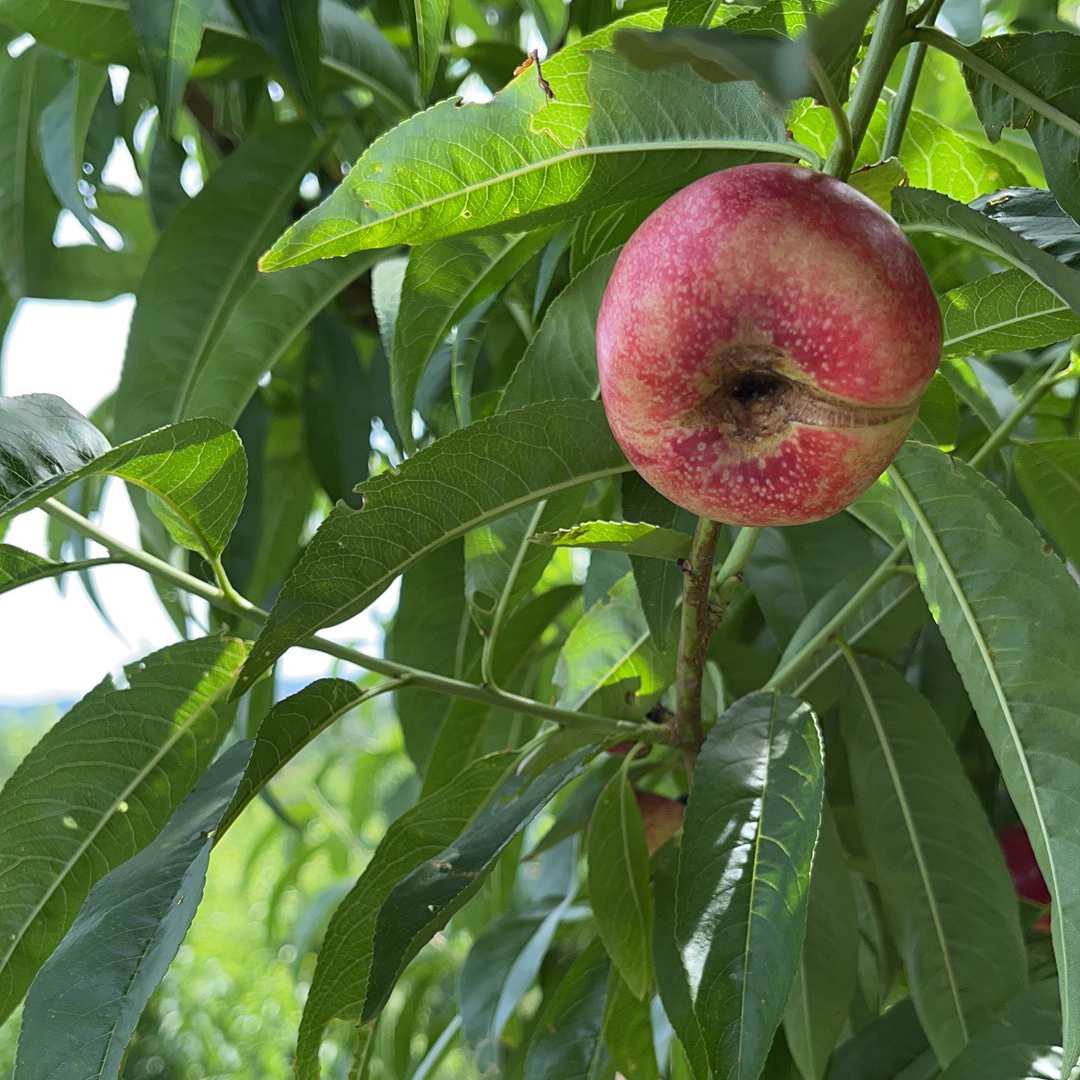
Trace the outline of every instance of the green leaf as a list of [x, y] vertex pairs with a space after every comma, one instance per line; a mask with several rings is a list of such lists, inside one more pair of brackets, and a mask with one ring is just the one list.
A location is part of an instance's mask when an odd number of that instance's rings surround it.
[[66, 562], [57, 562], [7, 544], [0, 544], [0, 594], [29, 583], [59, 576], [69, 572], [79, 572], [113, 561], [108, 558], [83, 559]]
[[356, 509], [362, 504], [355, 490], [369, 475], [371, 416], [365, 408], [375, 404], [376, 395], [368, 384], [351, 328], [341, 320], [327, 314], [315, 320], [312, 326], [304, 361], [301, 406], [309, 461], [323, 489], [333, 502], [342, 501]]
[[842, 1044], [835, 1052], [827, 1080], [915, 1080], [915, 1076], [908, 1072], [908, 1068], [918, 1069], [919, 1063], [929, 1051], [927, 1041], [910, 998], [905, 998], [873, 1019], [852, 1038]]
[[524, 1073], [525, 1080], [585, 1080], [604, 1075], [608, 1057], [602, 1034], [610, 962], [597, 938], [579, 955], [542, 1008], [526, 1057]]
[[632, 994], [639, 999], [645, 999], [653, 984], [652, 942], [653, 905], [649, 882], [649, 858], [641, 816], [632, 788], [624, 773], [620, 772], [607, 784], [597, 800], [589, 826], [587, 852], [589, 897], [601, 939], [609, 956]]
[[965, 79], [977, 112], [991, 141], [997, 142], [1005, 126], [1024, 130], [1029, 134], [1038, 152], [1050, 188], [1073, 219], [1080, 219], [1080, 140], [1075, 133], [1075, 125], [1080, 122], [1080, 90], [1073, 75], [1080, 63], [1080, 41], [1072, 32], [1049, 32], [1036, 34], [1016, 34], [994, 37], [974, 44], [970, 50], [982, 60], [1008, 76], [1038, 98], [1054, 107], [1075, 123], [1072, 132], [1068, 131], [970, 69], [964, 68]]
[[598, 259], [574, 278], [552, 303], [536, 334], [514, 371], [500, 401], [499, 412], [505, 412], [544, 400], [572, 397], [586, 399], [596, 396], [598, 389], [597, 364], [595, 346], [595, 325], [603, 295], [618, 255], [616, 250]]
[[864, 530], [847, 516], [839, 515], [810, 525], [767, 529], [759, 538], [745, 572], [745, 577], [777, 642], [783, 646], [791, 639], [811, 609], [832, 588], [873, 557], [874, 550]]
[[924, 698], [893, 667], [862, 658], [850, 670], [855, 684], [842, 705], [841, 713], [861, 835], [876, 872], [887, 917], [904, 964], [915, 1006], [939, 1062], [948, 1064], [992, 1014], [1023, 987], [1026, 981], [1026, 960], [1013, 887], [994, 834], [948, 735]]
[[[475, 649], [475, 638], [469, 639], [469, 626], [463, 595], [463, 555], [461, 542], [453, 542], [438, 549], [406, 571], [402, 578], [397, 610], [386, 639], [386, 655], [396, 662], [451, 676], [462, 675], [459, 658], [470, 659], [470, 651]], [[451, 703], [448, 699], [417, 687], [405, 687], [395, 692], [395, 701], [406, 749], [422, 776], [431, 760], [432, 748]]]
[[1036, 348], [1064, 340], [1080, 332], [1080, 320], [1059, 297], [1021, 270], [1011, 269], [979, 279], [946, 292], [940, 299], [944, 330], [944, 357], [963, 357]]
[[916, 422], [925, 434], [924, 440], [948, 450], [954, 449], [957, 440], [960, 420], [957, 396], [944, 376], [938, 371], [934, 375], [921, 400]]
[[[1080, 895], [1080, 859], [1076, 841], [1074, 794], [1080, 781], [1080, 711], [1080, 592], [1060, 560], [1046, 550], [1037, 531], [999, 491], [966, 465], [927, 447], [910, 444], [889, 473], [924, 594], [952, 654], [1031, 841], [1052, 898], [1053, 941], [1060, 981], [1065, 1039], [1064, 1072], [1074, 1066], [1080, 1049], [1080, 906], [1072, 899]], [[1011, 585], [1006, 591], [995, 586], [1005, 580]]]
[[383, 1009], [402, 970], [423, 946], [478, 889], [500, 853], [566, 783], [580, 773], [583, 759], [596, 749], [589, 747], [559, 759], [535, 776], [525, 769], [512, 769], [487, 800], [466, 829], [445, 848], [403, 877], [387, 895], [377, 919], [365, 1002], [361, 1014], [361, 1021], [370, 1020]]
[[577, 886], [574, 878], [567, 894], [547, 911], [503, 915], [493, 921], [476, 940], [461, 967], [458, 995], [461, 1009], [463, 1035], [477, 1053], [477, 1064], [481, 1072], [498, 1067], [499, 1040], [504, 1028], [523, 997], [535, 980], [561, 921], [571, 905]]
[[152, 79], [161, 118], [161, 128], [168, 136], [173, 133], [175, 120], [181, 106], [187, 81], [199, 53], [204, 31], [204, 22], [213, 4], [211, 0], [128, 0], [130, 15], [144, 67]]
[[30, 293], [38, 262], [49, 249], [56, 220], [57, 208], [33, 141], [36, 126], [35, 99], [41, 94], [40, 86], [47, 58], [40, 48], [29, 48], [13, 59], [4, 49], [0, 56], [0, 262], [8, 291], [15, 300]]
[[657, 853], [654, 878], [655, 898], [653, 951], [658, 993], [666, 1014], [688, 1059], [694, 1080], [709, 1080], [708, 1057], [704, 1035], [695, 1015], [689, 977], [676, 943], [676, 883], [679, 855], [674, 845], [666, 845]]
[[[602, 296], [615, 256], [605, 257], [579, 275], [552, 303], [539, 329], [514, 371], [497, 409], [498, 414], [557, 398], [591, 399], [598, 393], [595, 347], [595, 322]], [[551, 498], [538, 515], [534, 508], [525, 508], [471, 531], [466, 538], [466, 592], [475, 619], [486, 624], [520, 557], [513, 585], [512, 604], [537, 583], [551, 553], [526, 543], [534, 532], [576, 521], [586, 490], [582, 489]]]
[[213, 560], [221, 554], [238, 518], [246, 490], [246, 461], [238, 435], [218, 422], [204, 419], [188, 420], [135, 439], [110, 450], [102, 435], [58, 397], [40, 394], [0, 399], [1, 431], [6, 432], [0, 444], [5, 466], [0, 472], [0, 520], [36, 507], [74, 482], [93, 475], [113, 475], [147, 490], [157, 499], [151, 504], [176, 542]]
[[[676, 564], [631, 554], [630, 562], [643, 611], [653, 639], [660, 648], [666, 647], [676, 606], [683, 590], [684, 581], [682, 572]], [[635, 473], [624, 474], [621, 485], [622, 516], [632, 521], [641, 521], [681, 533], [692, 533], [695, 525], [694, 516], [669, 502]]]
[[1027, 443], [1017, 448], [1014, 460], [1017, 477], [1026, 497], [1054, 540], [1059, 544], [1067, 559], [1075, 565], [1080, 565], [1080, 440], [1074, 437]]
[[320, 45], [319, 0], [230, 0], [251, 34], [264, 49], [281, 71], [312, 119], [317, 123], [320, 115], [319, 74]]
[[340, 718], [373, 696], [370, 691], [344, 679], [326, 678], [314, 681], [295, 693], [277, 702], [263, 718], [256, 733], [250, 756], [224, 817], [224, 828], [228, 827], [275, 774], [319, 734]]
[[65, 937], [42, 966], [30, 988], [23, 1010], [15, 1075], [16, 1080], [41, 1080], [62, 1075], [92, 1076], [110, 1080], [119, 1076], [127, 1046], [142, 1012], [176, 954], [200, 903], [212, 845], [251, 748], [250, 741], [234, 745], [213, 764], [157, 835], [145, 848], [101, 878], [89, 893]]
[[0, 397], [0, 498], [4, 499], [3, 507], [22, 493], [52, 483], [56, 477], [75, 472], [110, 449], [109, 443], [97, 428], [61, 398], [50, 394], [33, 394], [14, 397]]
[[0, 792], [0, 872], [5, 882], [5, 903], [0, 915], [0, 1016], [7, 1016], [22, 998], [36, 971], [62, 938], [95, 881], [148, 844], [207, 767], [230, 726], [231, 716], [222, 705], [245, 653], [241, 643], [216, 637], [173, 645], [125, 668], [127, 687], [117, 689], [107, 677], [54, 725], [29, 753]]
[[[910, 113], [899, 155], [899, 163], [912, 186], [934, 190], [953, 199], [966, 203], [988, 191], [1026, 183], [1026, 178], [1008, 158], [949, 126], [933, 115], [917, 108]], [[795, 111], [789, 122], [796, 139], [821, 153], [826, 153], [835, 137], [835, 127], [827, 109], [819, 106], [806, 106]], [[856, 164], [864, 168], [878, 164], [883, 156], [888, 107], [884, 100], [876, 106]]]
[[85, 179], [83, 168], [88, 135], [95, 109], [108, 81], [107, 69], [77, 62], [70, 77], [57, 95], [41, 112], [38, 124], [42, 163], [50, 185], [61, 205], [72, 213], [99, 245], [105, 246], [86, 203], [77, 184]]
[[1026, 1080], [1057, 1080], [1061, 1074], [1061, 1027], [1059, 991], [1055, 981], [1049, 980], [1030, 987], [1011, 1000], [996, 1018], [987, 1023], [942, 1074], [940, 1080], [985, 1080], [989, 1077], [1022, 1077]]
[[[552, 402], [483, 420], [450, 434], [406, 461], [397, 471], [384, 473], [362, 484], [365, 507], [357, 512], [338, 505], [323, 522], [278, 598], [244, 675], [245, 687], [283, 651], [308, 633], [356, 615], [385, 590], [396, 576], [429, 551], [502, 514], [569, 488], [626, 470], [625, 460], [612, 438], [599, 402]], [[398, 537], [393, 546], [385, 543], [388, 536]], [[453, 487], [447, 487], [446, 477], [454, 477]]]
[[379, 911], [395, 885], [427, 860], [434, 858], [467, 829], [481, 806], [504, 777], [512, 756], [498, 753], [476, 761], [444, 787], [423, 800], [390, 825], [361, 877], [333, 914], [322, 943], [300, 1025], [295, 1065], [297, 1080], [319, 1080], [318, 1052], [326, 1025], [335, 1017], [356, 1014], [368, 997], [369, 972]]
[[[728, 27], [688, 30], [671, 25], [675, 20], [669, 16], [660, 34], [647, 35], [640, 31], [621, 31], [616, 38], [616, 47], [646, 70], [673, 63], [687, 63], [701, 76], [709, 81], [753, 80], [780, 105], [819, 91], [811, 62], [814, 55], [833, 82], [842, 100], [846, 98], [851, 64], [874, 6], [867, 0], [843, 0], [829, 7], [823, 17], [816, 17], [813, 5], [790, 14], [783, 3], [766, 4], [760, 9], [735, 15]], [[703, 23], [715, 8], [709, 8], [695, 22]]]
[[297, 194], [297, 189], [317, 146], [307, 125], [286, 123], [246, 141], [213, 172], [200, 192], [173, 215], [155, 248], [139, 288], [121, 379], [114, 403], [117, 435], [126, 439], [190, 415], [190, 399], [213, 353], [213, 347], [235, 305], [256, 278], [255, 256], [276, 231]]
[[676, 561], [689, 555], [691, 537], [687, 533], [643, 523], [594, 521], [554, 532], [538, 534], [531, 538], [534, 542], [556, 547], [579, 547], [619, 552], [658, 559]]
[[404, 278], [391, 355], [391, 389], [397, 426], [410, 450], [415, 447], [411, 432], [417, 387], [436, 350], [468, 312], [504, 286], [547, 241], [550, 234], [542, 231], [502, 237], [483, 236], [455, 238], [415, 248], [410, 254]]
[[686, 65], [704, 79], [714, 83], [753, 81], [779, 105], [810, 94], [815, 84], [810, 70], [807, 45], [804, 41], [761, 34], [742, 33], [723, 27], [704, 29], [668, 27], [658, 32], [629, 28], [619, 30], [614, 37], [614, 48], [640, 69], [652, 71], [673, 65]]
[[1075, 268], [1080, 266], [1080, 225], [1065, 213], [1053, 195], [1045, 189], [1019, 186], [980, 196], [971, 202], [971, 207], [993, 220], [1005, 226], [1060, 261]]
[[710, 1067], [716, 1075], [737, 1080], [753, 1080], [762, 1071], [795, 974], [804, 936], [811, 863], [821, 815], [823, 776], [820, 740], [814, 715], [805, 703], [758, 691], [732, 705], [709, 732], [696, 767], [685, 819], [676, 893], [676, 940], [688, 976], [695, 1017], [705, 1038]]
[[409, 18], [414, 39], [421, 93], [426, 97], [431, 91], [437, 72], [450, 9], [450, 0], [412, 0], [403, 6]]
[[[362, 156], [333, 195], [293, 226], [263, 259], [264, 269], [278, 269], [317, 259], [400, 243], [419, 244], [479, 229], [528, 228], [576, 217], [594, 207], [671, 192], [697, 177], [766, 152], [790, 158], [794, 153], [777, 114], [756, 88], [737, 84], [702, 88], [695, 74], [684, 69], [643, 74], [603, 49], [614, 28], [609, 27], [566, 48], [544, 62], [544, 73], [557, 97], [549, 101], [530, 70], [523, 73], [485, 105], [442, 102], [386, 133]], [[637, 25], [659, 25], [661, 12], [633, 17]]]
[[375, 256], [363, 254], [346, 259], [327, 261], [273, 275], [258, 275], [239, 299], [211, 347], [204, 366], [196, 374], [179, 417], [208, 416], [234, 426], [263, 375], [274, 368], [317, 316], [337, 295], [371, 266]]
[[1066, 266], [1051, 255], [1009, 228], [978, 211], [932, 191], [901, 187], [893, 195], [893, 216], [908, 233], [933, 232], [954, 236], [980, 246], [1002, 260], [1017, 266], [1039, 281], [1066, 302], [1074, 313], [1080, 314], [1080, 274]]
[[625, 682], [634, 687], [635, 702], [624, 706], [630, 716], [639, 716], [657, 700], [674, 676], [674, 656], [661, 653], [652, 642], [632, 577], [626, 573], [611, 590], [609, 598], [593, 605], [571, 630], [558, 656], [552, 682], [560, 689], [559, 704], [568, 709], [580, 709], [603, 687]]
[[612, 967], [609, 974], [602, 1035], [616, 1069], [626, 1080], [660, 1080], [655, 1048], [650, 999], [638, 1000], [616, 968]]
[[848, 1013], [856, 983], [859, 934], [857, 914], [845, 856], [831, 815], [823, 813], [821, 830], [814, 856], [807, 909], [807, 928], [794, 981], [784, 1012], [784, 1029], [788, 1046], [804, 1080], [821, 1080]]

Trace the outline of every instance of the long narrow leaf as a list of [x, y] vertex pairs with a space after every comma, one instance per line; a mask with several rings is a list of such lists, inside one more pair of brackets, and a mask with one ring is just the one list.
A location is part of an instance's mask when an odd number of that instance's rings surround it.
[[922, 587], [1002, 771], [1002, 775], [1030, 837], [1052, 899], [1053, 941], [1059, 976], [1065, 1037], [1064, 1068], [1067, 1074], [1080, 1054], [1080, 840], [1076, 828], [1075, 792], [1080, 789], [1080, 590], [1058, 558], [1046, 549], [1038, 532], [1000, 492], [967, 466], [931, 448], [912, 443], [903, 453], [889, 474]]
[[719, 719], [707, 737], [696, 768], [685, 821], [676, 892], [676, 940], [689, 983], [694, 1015], [705, 1041], [710, 1068], [722, 1080], [756, 1080], [764, 1066], [796, 969], [803, 940], [812, 857], [820, 820], [824, 781], [820, 740], [814, 715], [805, 703], [759, 691], [735, 703]]
[[94, 882], [148, 844], [209, 764], [232, 719], [222, 705], [245, 653], [241, 643], [215, 638], [179, 643], [126, 668], [127, 688], [116, 688], [108, 677], [77, 704], [39, 742], [0, 791], [0, 877], [5, 883], [0, 913], [0, 1016], [6, 1016], [19, 1002], [41, 964], [60, 941]]

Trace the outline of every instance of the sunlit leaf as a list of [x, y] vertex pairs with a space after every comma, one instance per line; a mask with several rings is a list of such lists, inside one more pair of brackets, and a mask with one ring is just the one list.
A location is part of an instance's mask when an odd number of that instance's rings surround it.
[[21, 999], [39, 967], [60, 941], [95, 882], [148, 844], [207, 767], [230, 726], [231, 716], [223, 704], [246, 650], [239, 642], [211, 637], [171, 646], [125, 668], [127, 686], [119, 688], [107, 677], [44, 735], [0, 791], [0, 861], [5, 884], [5, 903], [0, 912], [0, 1015], [6, 1016]]
[[[278, 269], [304, 262], [397, 243], [426, 243], [468, 231], [501, 227], [517, 229], [563, 220], [598, 206], [672, 191], [698, 176], [764, 153], [795, 156], [778, 117], [758, 89], [741, 84], [704, 88], [688, 69], [643, 74], [603, 49], [613, 31], [612, 26], [565, 48], [544, 63], [544, 73], [556, 96], [549, 101], [531, 71], [525, 71], [489, 103], [459, 105], [449, 100], [411, 118], [376, 142], [355, 165], [341, 185], [327, 200], [293, 226], [261, 261], [264, 269]], [[659, 25], [659, 13], [633, 17], [636, 25]]]
[[811, 863], [820, 820], [823, 786], [821, 747], [815, 717], [804, 703], [760, 691], [733, 704], [709, 732], [696, 767], [685, 819], [676, 897], [676, 941], [687, 975], [694, 1016], [705, 1041], [710, 1066], [715, 1075], [738, 1080], [756, 1079], [764, 1065], [795, 974], [804, 936]]
[[212, 559], [220, 555], [238, 518], [246, 489], [247, 465], [238, 435], [218, 422], [204, 419], [187, 420], [111, 448], [100, 433], [61, 399], [50, 395], [37, 394], [0, 399], [0, 450], [3, 454], [3, 466], [0, 470], [0, 518], [6, 518], [38, 506], [78, 480], [95, 475], [115, 475], [157, 496], [152, 505], [175, 541]]
[[1080, 332], [1080, 318], [1054, 293], [1021, 270], [1012, 269], [982, 278], [946, 292], [940, 299], [944, 329], [944, 356], [975, 356], [998, 352], [1037, 348], [1066, 339]]
[[144, 849], [105, 875], [90, 892], [67, 934], [43, 965], [30, 988], [23, 1010], [15, 1074], [16, 1080], [42, 1080], [61, 1074], [91, 1076], [112, 1080], [118, 1076], [139, 1017], [176, 954], [199, 905], [214, 839], [251, 749], [250, 741], [235, 745], [213, 764], [157, 835]]

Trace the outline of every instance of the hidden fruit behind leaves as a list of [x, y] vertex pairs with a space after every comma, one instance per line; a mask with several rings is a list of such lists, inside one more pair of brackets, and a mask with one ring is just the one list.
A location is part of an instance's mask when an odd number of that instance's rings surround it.
[[[998, 838], [1017, 896], [1037, 906], [1050, 905], [1051, 897], [1042, 873], [1038, 865], [1027, 832], [1020, 822], [1008, 827], [1000, 833]], [[1050, 919], [1048, 910], [1042, 914], [1033, 929], [1049, 933]]]
[[918, 256], [895, 222], [870, 200], [837, 179], [794, 165], [757, 163], [713, 174], [688, 186], [659, 207], [632, 236], [620, 255], [604, 296], [597, 325], [597, 350], [603, 399], [613, 434], [638, 472], [669, 500], [696, 514], [739, 525], [783, 525], [815, 521], [843, 509], [872, 484], [901, 448], [940, 356], [943, 331], [937, 303]]

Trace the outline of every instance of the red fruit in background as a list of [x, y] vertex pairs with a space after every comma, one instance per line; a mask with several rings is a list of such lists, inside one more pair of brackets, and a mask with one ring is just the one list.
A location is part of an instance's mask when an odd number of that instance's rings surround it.
[[724, 170], [689, 185], [658, 208], [632, 236], [620, 255], [604, 296], [597, 324], [597, 349], [602, 396], [613, 433], [637, 471], [672, 502], [696, 514], [739, 525], [784, 525], [818, 520], [845, 508], [877, 478], [902, 446], [941, 353], [942, 327], [937, 301], [916, 252], [894, 221], [865, 196], [836, 179], [790, 164], [756, 164]]
[[634, 793], [642, 818], [647, 846], [650, 856], [682, 829], [685, 812], [685, 806], [677, 800], [651, 792], [635, 789]]
[[1016, 891], [1020, 897], [1034, 904], [1044, 906], [1050, 904], [1051, 898], [1041, 871], [1038, 865], [1028, 836], [1022, 824], [1018, 823], [1003, 830], [998, 839], [1004, 854], [1006, 863]]

